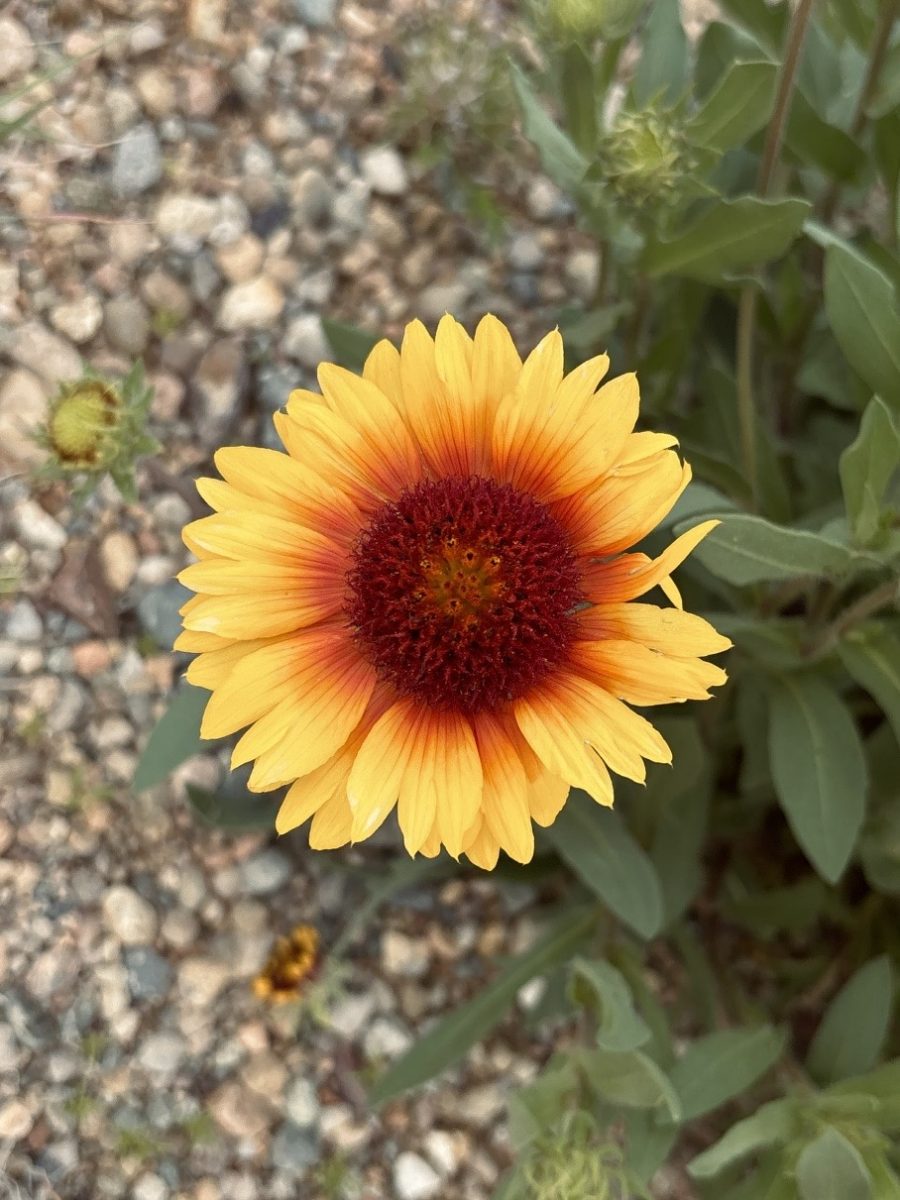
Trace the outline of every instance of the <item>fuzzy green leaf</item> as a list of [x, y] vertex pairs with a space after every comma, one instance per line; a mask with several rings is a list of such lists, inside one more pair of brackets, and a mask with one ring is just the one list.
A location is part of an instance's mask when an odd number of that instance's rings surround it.
[[777, 68], [773, 62], [736, 62], [688, 124], [686, 132], [689, 138], [697, 144], [721, 152], [743, 143], [767, 123], [774, 99]]
[[556, 125], [535, 93], [527, 77], [515, 64], [511, 64], [512, 79], [522, 112], [524, 134], [537, 150], [544, 170], [558, 185], [568, 191], [575, 190], [585, 176], [588, 162], [566, 134]]
[[163, 782], [171, 772], [183, 762], [213, 744], [200, 738], [200, 724], [209, 696], [209, 691], [184, 683], [174, 694], [168, 708], [152, 731], [138, 762], [132, 785], [134, 791], [139, 792]]
[[832, 1083], [866, 1072], [875, 1066], [887, 1036], [893, 1008], [894, 984], [890, 961], [885, 954], [865, 964], [847, 982], [831, 1002], [818, 1028], [807, 1057], [807, 1069], [819, 1083]]
[[858, 436], [841, 456], [839, 469], [846, 510], [856, 541], [863, 545], [870, 543], [879, 531], [883, 497], [894, 472], [900, 467], [900, 431], [891, 412], [883, 401], [876, 395], [870, 402], [864, 411]]
[[849, 630], [838, 647], [838, 652], [844, 665], [853, 678], [875, 698], [891, 724], [898, 741], [900, 741], [900, 637], [886, 626], [874, 622]]
[[[739, 586], [761, 582], [796, 578], [808, 575], [820, 577], [838, 574], [850, 567], [854, 558], [853, 551], [841, 543], [816, 533], [779, 526], [753, 514], [729, 513], [723, 515], [722, 523], [701, 542], [694, 554], [705, 567], [720, 579]], [[683, 532], [683, 527], [678, 525], [675, 533]]]
[[620, 1052], [629, 1051], [643, 1045], [651, 1036], [650, 1030], [634, 1008], [631, 992], [625, 979], [617, 969], [606, 961], [580, 958], [573, 963], [575, 988], [585, 987], [590, 995], [589, 1005], [596, 1010], [598, 1020], [597, 1041], [600, 1048]]
[[838, 694], [814, 675], [786, 675], [773, 684], [770, 699], [769, 748], [771, 769], [778, 799], [804, 852], [821, 875], [833, 884], [839, 879], [850, 858], [864, 818], [867, 786], [867, 768], [858, 732], [849, 710]]
[[770, 1146], [782, 1144], [792, 1136], [796, 1118], [796, 1104], [793, 1100], [781, 1099], [765, 1104], [750, 1116], [737, 1122], [714, 1144], [691, 1161], [688, 1168], [691, 1175], [698, 1179], [712, 1178], [726, 1168], [757, 1151], [763, 1150]]
[[785, 1042], [785, 1034], [767, 1024], [754, 1029], [733, 1029], [714, 1032], [693, 1042], [671, 1072], [671, 1078], [680, 1096], [684, 1120], [688, 1121], [714, 1109], [745, 1090], [758, 1080], [781, 1057]]
[[845, 356], [856, 372], [893, 411], [900, 411], [900, 309], [894, 287], [886, 275], [854, 249], [846, 245], [833, 244], [826, 250], [825, 283], [825, 309], [829, 322]]
[[829, 1127], [814, 1141], [805, 1147], [797, 1162], [796, 1173], [798, 1200], [869, 1200], [872, 1196], [872, 1181], [861, 1154], [837, 1129]]

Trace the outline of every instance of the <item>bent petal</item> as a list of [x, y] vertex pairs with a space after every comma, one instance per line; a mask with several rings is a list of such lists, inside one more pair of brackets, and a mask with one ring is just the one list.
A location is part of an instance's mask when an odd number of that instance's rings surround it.
[[530, 862], [534, 852], [534, 839], [529, 806], [529, 780], [514, 740], [519, 733], [515, 726], [509, 732], [494, 714], [481, 713], [473, 721], [484, 777], [484, 787], [481, 806], [487, 829], [505, 851], [516, 861], [523, 863]]

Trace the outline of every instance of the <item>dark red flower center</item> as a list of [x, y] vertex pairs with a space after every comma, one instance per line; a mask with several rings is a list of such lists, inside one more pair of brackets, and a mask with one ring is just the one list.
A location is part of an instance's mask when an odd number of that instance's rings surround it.
[[577, 561], [564, 530], [547, 507], [528, 494], [479, 476], [424, 482], [379, 509], [354, 546], [346, 610], [362, 650], [384, 681], [434, 707], [468, 712], [493, 708], [523, 695], [564, 660], [575, 627], [572, 611], [582, 599]]

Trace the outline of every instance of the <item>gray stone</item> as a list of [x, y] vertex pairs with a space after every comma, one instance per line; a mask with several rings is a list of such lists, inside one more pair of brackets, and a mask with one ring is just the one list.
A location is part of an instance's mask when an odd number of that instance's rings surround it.
[[154, 187], [163, 177], [163, 162], [159, 142], [153, 125], [148, 122], [143, 122], [128, 132], [116, 147], [112, 169], [112, 187], [121, 196], [135, 196]]
[[394, 1059], [407, 1050], [413, 1043], [413, 1037], [395, 1021], [385, 1017], [378, 1017], [366, 1029], [364, 1040], [364, 1051], [369, 1061], [377, 1061], [385, 1059]]
[[163, 998], [167, 993], [171, 985], [173, 972], [170, 963], [150, 947], [131, 947], [125, 950], [125, 963], [128, 974], [128, 984], [132, 997], [139, 1001], [150, 1001]]
[[566, 259], [565, 266], [565, 273], [575, 292], [580, 299], [587, 301], [591, 300], [595, 295], [599, 273], [599, 253], [596, 249], [584, 248], [571, 252]]
[[133, 889], [123, 885], [116, 885], [107, 890], [102, 902], [103, 915], [107, 926], [124, 946], [147, 946], [155, 940], [158, 924], [157, 914], [151, 905]]
[[511, 239], [508, 249], [508, 259], [513, 268], [520, 271], [534, 271], [540, 266], [544, 258], [544, 251], [537, 236], [533, 233], [520, 233]]
[[138, 356], [145, 350], [149, 338], [150, 328], [148, 313], [143, 303], [137, 297], [124, 295], [109, 301], [105, 306], [104, 325], [107, 338], [114, 347], [131, 356]]
[[80, 964], [78, 953], [73, 945], [63, 943], [52, 947], [45, 951], [35, 960], [26, 977], [26, 985], [31, 994], [38, 1000], [47, 1001], [59, 993], [64, 992], [74, 984], [79, 974]]
[[288, 328], [283, 341], [284, 352], [292, 359], [313, 370], [322, 362], [333, 358], [333, 353], [324, 332], [321, 319], [317, 314], [305, 314], [294, 319]]
[[199, 362], [193, 376], [193, 395], [201, 435], [207, 444], [219, 445], [238, 417], [244, 397], [248, 374], [243, 349], [237, 340], [224, 339], [213, 343]]
[[182, 1064], [187, 1053], [187, 1046], [182, 1036], [173, 1031], [160, 1031], [149, 1035], [142, 1043], [137, 1054], [137, 1060], [145, 1070], [164, 1075], [175, 1073]]
[[6, 636], [15, 642], [36, 642], [41, 639], [43, 632], [43, 626], [39, 615], [32, 602], [23, 596], [13, 606], [7, 618], [6, 625]]
[[435, 283], [424, 289], [420, 294], [418, 308], [422, 318], [430, 322], [436, 322], [446, 313], [459, 313], [467, 300], [470, 290], [467, 284], [460, 280], [453, 280], [446, 283]]
[[308, 167], [298, 177], [292, 187], [292, 196], [296, 218], [303, 226], [316, 226], [324, 222], [331, 215], [334, 202], [334, 189], [320, 170], [315, 167]]
[[158, 645], [166, 650], [170, 649], [183, 627], [179, 610], [193, 594], [175, 579], [164, 585], [153, 589], [142, 596], [138, 603], [138, 615], [144, 630], [152, 636]]
[[273, 1166], [280, 1170], [293, 1171], [302, 1171], [316, 1162], [320, 1156], [317, 1138], [307, 1129], [300, 1128], [288, 1121], [281, 1126], [272, 1141], [270, 1155]]
[[412, 938], [398, 931], [389, 929], [382, 935], [381, 946], [381, 957], [382, 965], [388, 974], [414, 978], [420, 977], [428, 971], [429, 957], [427, 943], [422, 939]]
[[411, 1152], [402, 1152], [396, 1159], [393, 1168], [393, 1182], [399, 1200], [434, 1200], [439, 1194], [442, 1188], [442, 1182], [440, 1177], [426, 1160]]
[[268, 895], [274, 893], [286, 883], [292, 874], [292, 866], [290, 860], [278, 850], [269, 849], [255, 855], [246, 861], [241, 867], [241, 877], [244, 890], [252, 895]]
[[336, 0], [292, 0], [293, 8], [298, 19], [307, 25], [314, 27], [323, 27], [333, 22]]
[[360, 163], [363, 176], [375, 193], [387, 196], [398, 196], [404, 194], [408, 187], [408, 177], [403, 160], [397, 150], [390, 146], [381, 146], [370, 149], [362, 154]]
[[284, 1102], [285, 1112], [293, 1124], [302, 1128], [307, 1128], [317, 1124], [321, 1110], [316, 1091], [311, 1081], [305, 1078], [298, 1078], [291, 1084], [286, 1093]]
[[279, 285], [267, 276], [262, 275], [253, 279], [231, 286], [223, 298], [217, 318], [219, 327], [229, 332], [267, 328], [276, 322], [284, 307], [284, 295]]

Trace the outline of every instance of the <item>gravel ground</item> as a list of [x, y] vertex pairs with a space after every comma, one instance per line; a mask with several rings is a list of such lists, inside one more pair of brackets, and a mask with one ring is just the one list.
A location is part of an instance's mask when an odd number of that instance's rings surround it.
[[[0, 1196], [63, 1200], [234, 1200], [359, 1197], [369, 1200], [486, 1200], [509, 1157], [503, 1127], [504, 1091], [531, 1078], [550, 1049], [523, 1033], [522, 1011], [440, 1083], [369, 1116], [360, 1083], [409, 1045], [416, 1030], [480, 986], [496, 957], [527, 945], [540, 919], [538, 895], [472, 875], [399, 895], [351, 949], [345, 987], [320, 1014], [267, 1006], [250, 987], [275, 938], [301, 920], [316, 925], [326, 951], [363, 894], [351, 857], [311, 855], [302, 837], [225, 836], [198, 825], [183, 798], [186, 783], [212, 787], [222, 768], [213, 755], [191, 760], [167, 785], [135, 796], [129, 788], [139, 752], [183, 664], [167, 651], [181, 591], [172, 576], [186, 562], [178, 531], [200, 509], [188, 481], [223, 442], [273, 443], [270, 416], [293, 386], [311, 385], [315, 364], [327, 355], [322, 314], [395, 334], [415, 314], [433, 323], [446, 309], [472, 321], [488, 309], [507, 319], [523, 345], [555, 321], [560, 305], [592, 295], [598, 264], [564, 197], [526, 161], [503, 176], [514, 209], [498, 245], [471, 230], [412, 159], [386, 141], [403, 25], [415, 1], [260, 0], [254, 5], [216, 0], [15, 0], [0, 8], [0, 94], [75, 55], [78, 66], [43, 86], [50, 105], [0, 150], [0, 565], [14, 585], [0, 605]], [[126, 505], [108, 482], [77, 512], [57, 488], [33, 489], [26, 474], [41, 456], [29, 437], [58, 381], [79, 374], [82, 361], [120, 373], [141, 355], [155, 389], [151, 427], [165, 451], [138, 471], [139, 502]]]

